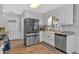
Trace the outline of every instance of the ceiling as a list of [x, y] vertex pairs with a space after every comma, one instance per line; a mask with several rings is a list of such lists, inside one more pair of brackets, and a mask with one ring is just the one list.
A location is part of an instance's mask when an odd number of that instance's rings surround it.
[[3, 7], [3, 12], [8, 12], [12, 11], [16, 14], [20, 14], [25, 10], [27, 10], [39, 13], [45, 13], [59, 7], [63, 5], [64, 4], [40, 4], [40, 6], [34, 9], [30, 7], [30, 4], [4, 4], [2, 5]]

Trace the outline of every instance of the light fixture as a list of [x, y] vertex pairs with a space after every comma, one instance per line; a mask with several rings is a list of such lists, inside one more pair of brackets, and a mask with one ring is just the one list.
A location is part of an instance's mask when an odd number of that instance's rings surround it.
[[30, 7], [33, 8], [37, 8], [40, 4], [31, 4]]

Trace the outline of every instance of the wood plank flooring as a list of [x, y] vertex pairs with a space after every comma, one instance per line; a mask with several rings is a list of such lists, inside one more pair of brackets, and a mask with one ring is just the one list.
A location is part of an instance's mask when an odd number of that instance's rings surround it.
[[23, 40], [13, 40], [15, 41], [11, 41], [11, 47], [12, 45], [11, 50], [9, 53], [10, 54], [64, 54], [64, 53], [52, 47], [52, 49], [51, 49], [45, 46], [47, 45], [40, 43], [39, 44], [28, 47], [25, 47], [23, 43]]

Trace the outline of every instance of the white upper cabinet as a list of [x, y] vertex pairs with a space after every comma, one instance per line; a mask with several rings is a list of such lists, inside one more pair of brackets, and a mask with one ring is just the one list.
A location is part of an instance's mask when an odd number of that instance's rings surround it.
[[69, 25], [73, 24], [73, 4], [67, 4], [63, 5], [49, 12], [44, 14], [44, 19], [47, 19], [51, 16], [57, 16], [59, 19], [59, 24], [64, 25]]
[[71, 4], [67, 5], [69, 4], [65, 5], [64, 5], [60, 7], [57, 9], [56, 8], [56, 12], [55, 10], [53, 15], [57, 16], [58, 18], [59, 16], [59, 24], [64, 25], [69, 25], [73, 24], [73, 5]]
[[64, 5], [64, 9], [63, 7], [64, 11], [63, 15], [64, 13], [64, 17], [63, 20], [64, 18], [64, 23], [61, 24], [66, 25], [73, 24], [73, 5], [67, 5], [65, 7]]

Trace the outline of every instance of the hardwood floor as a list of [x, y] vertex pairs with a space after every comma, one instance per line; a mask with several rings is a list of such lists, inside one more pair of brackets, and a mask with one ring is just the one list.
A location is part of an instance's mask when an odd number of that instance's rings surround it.
[[53, 48], [48, 48], [45, 44], [41, 43], [39, 43], [39, 44], [28, 47], [25, 47], [23, 43], [23, 40], [13, 40], [15, 41], [11, 41], [11, 46], [12, 46], [11, 50], [9, 54], [64, 54], [64, 53], [52, 47]]

